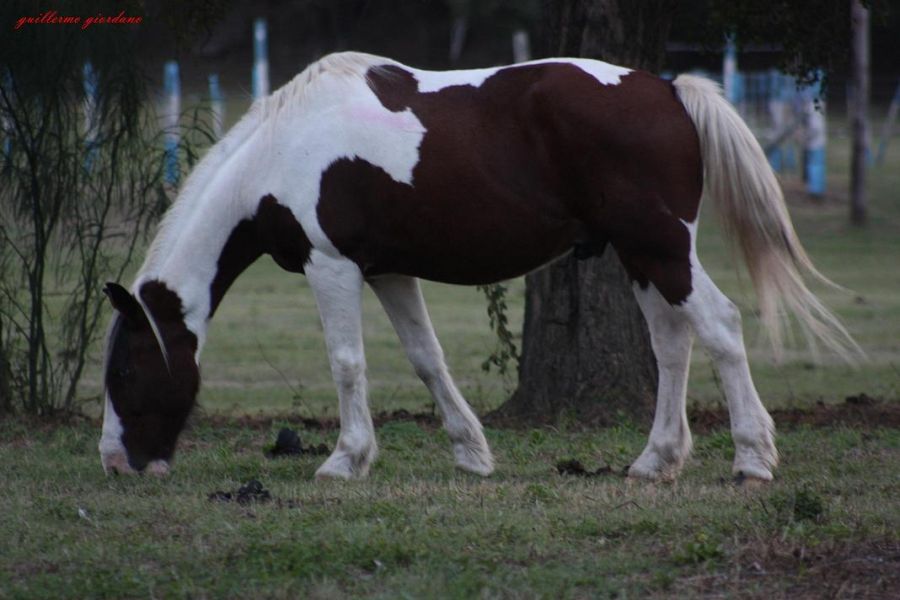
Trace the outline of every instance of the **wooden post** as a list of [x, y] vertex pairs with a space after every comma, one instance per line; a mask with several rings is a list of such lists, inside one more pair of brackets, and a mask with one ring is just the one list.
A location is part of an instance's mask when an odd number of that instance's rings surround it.
[[851, 0], [852, 50], [851, 81], [852, 96], [850, 120], [851, 124], [852, 146], [850, 194], [850, 212], [851, 222], [858, 225], [866, 223], [867, 211], [866, 182], [865, 180], [867, 162], [869, 151], [869, 139], [867, 119], [867, 112], [869, 101], [869, 13], [859, 0]]

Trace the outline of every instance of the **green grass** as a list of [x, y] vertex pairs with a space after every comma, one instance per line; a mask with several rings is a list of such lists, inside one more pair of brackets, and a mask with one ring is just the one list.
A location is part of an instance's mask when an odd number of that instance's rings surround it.
[[[95, 454], [96, 429], [88, 426], [32, 429], [21, 423], [1, 425], [4, 450], [2, 502], [6, 517], [0, 523], [0, 596], [25, 598], [130, 597], [335, 597], [353, 595], [384, 597], [571, 597], [699, 592], [695, 578], [720, 573], [722, 590], [784, 590], [794, 577], [799, 585], [815, 584], [799, 572], [761, 577], [736, 574], [734, 567], [758, 563], [767, 571], [804, 566], [792, 553], [825, 554], [878, 542], [898, 541], [900, 431], [800, 430], [780, 436], [785, 462], [774, 485], [757, 493], [723, 483], [733, 454], [727, 434], [699, 436], [694, 457], [678, 485], [656, 487], [631, 484], [618, 476], [590, 479], [559, 476], [553, 467], [558, 460], [575, 456], [590, 467], [605, 462], [619, 470], [640, 450], [645, 434], [625, 427], [596, 432], [488, 430], [501, 468], [487, 480], [454, 471], [447, 438], [442, 432], [408, 422], [394, 422], [379, 429], [382, 457], [367, 482], [313, 483], [317, 458], [264, 459], [261, 446], [274, 438], [274, 430], [199, 425], [187, 434], [175, 474], [169, 479], [103, 477]], [[208, 501], [207, 493], [236, 487], [250, 478], [259, 478], [280, 502], [243, 506]], [[306, 443], [335, 443], [336, 432], [305, 432]]]
[[[99, 429], [96, 422], [59, 426], [14, 419], [0, 423], [0, 598], [165, 597], [535, 597], [834, 596], [887, 597], [898, 589], [900, 545], [900, 429], [803, 428], [779, 432], [783, 462], [771, 486], [755, 491], [734, 487], [728, 478], [733, 449], [727, 430], [695, 436], [695, 452], [677, 485], [644, 486], [613, 476], [584, 479], [557, 475], [555, 462], [574, 457], [591, 469], [607, 463], [619, 471], [639, 454], [646, 432], [626, 425], [596, 432], [560, 427], [527, 431], [487, 430], [498, 460], [498, 473], [486, 480], [454, 471], [447, 435], [435, 427], [394, 421], [377, 429], [381, 453], [368, 481], [346, 483], [311, 481], [321, 457], [267, 461], [261, 450], [273, 441], [282, 415], [335, 416], [337, 408], [314, 301], [304, 278], [285, 274], [266, 258], [252, 267], [229, 292], [211, 328], [204, 357], [200, 416], [183, 438], [172, 478], [104, 478], [96, 450]], [[827, 357], [820, 364], [802, 347], [790, 347], [783, 364], [775, 365], [758, 331], [749, 282], [735, 272], [711, 214], [704, 215], [699, 255], [718, 284], [741, 305], [756, 383], [767, 406], [804, 408], [863, 392], [892, 403], [900, 400], [900, 206], [900, 147], [891, 149], [889, 163], [871, 172], [872, 218], [866, 230], [849, 227], [840, 190], [846, 187], [846, 139], [829, 146], [832, 198], [819, 207], [794, 194], [791, 208], [801, 237], [821, 271], [853, 292], [817, 288], [865, 348], [870, 360], [854, 370]], [[427, 283], [424, 289], [435, 325], [460, 388], [480, 413], [500, 405], [515, 382], [480, 368], [495, 343], [479, 291]], [[365, 330], [373, 411], [432, 411], [432, 400], [415, 376], [375, 298], [366, 293]], [[715, 406], [723, 402], [707, 356], [697, 348], [688, 394], [692, 405]], [[252, 478], [260, 479], [278, 500], [270, 504], [242, 506], [209, 502], [209, 492], [234, 488]], [[521, 279], [510, 284], [509, 301], [513, 328], [521, 323], [524, 291]], [[99, 394], [99, 359], [94, 360], [81, 388], [86, 400]], [[305, 443], [335, 443], [335, 430], [301, 431]], [[230, 419], [247, 414], [277, 417], [269, 427]], [[93, 400], [84, 409], [96, 417], [99, 405]]]

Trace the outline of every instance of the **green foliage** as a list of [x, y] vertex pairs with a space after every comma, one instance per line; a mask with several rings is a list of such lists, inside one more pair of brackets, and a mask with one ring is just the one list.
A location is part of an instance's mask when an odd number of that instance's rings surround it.
[[506, 298], [507, 287], [503, 284], [499, 283], [487, 285], [477, 286], [484, 293], [487, 303], [487, 312], [490, 322], [490, 326], [497, 336], [497, 344], [494, 350], [482, 364], [482, 369], [487, 372], [493, 367], [497, 368], [498, 372], [502, 375], [506, 374], [512, 362], [518, 367], [519, 355], [514, 335], [509, 329]]
[[[101, 281], [118, 278], [132, 257], [142, 230], [156, 215], [160, 176], [160, 152], [145, 132], [151, 125], [142, 103], [147, 91], [136, 65], [136, 45], [126, 28], [25, 25], [0, 40], [0, 78], [0, 115], [6, 147], [0, 179], [0, 261], [4, 274], [0, 290], [0, 393], [7, 397], [0, 405], [40, 415], [75, 409], [76, 386], [87, 361], [87, 351], [97, 335], [101, 313]], [[0, 18], [6, 24], [23, 15], [34, 15], [32, 2], [5, 2]], [[99, 7], [70, 1], [58, 7], [60, 14], [91, 15]], [[88, 62], [96, 76], [98, 95], [94, 98], [85, 93], [85, 70]]]
[[820, 494], [806, 487], [802, 487], [799, 489], [786, 491], [772, 496], [771, 503], [780, 522], [784, 524], [807, 521], [820, 522], [825, 518], [826, 502]]
[[[41, 415], [78, 411], [77, 386], [99, 336], [101, 320], [106, 314], [101, 290], [104, 280], [119, 280], [140, 250], [146, 232], [170, 201], [162, 180], [163, 151], [157, 121], [148, 101], [148, 92], [139, 66], [137, 40], [129, 27], [27, 24], [0, 38], [0, 143], [4, 144], [0, 174], [0, 331], [0, 412], [16, 410]], [[140, 3], [63, 2], [52, 8], [62, 15], [141, 13]], [[181, 150], [190, 166], [197, 156], [196, 145], [205, 132], [196, 113], [186, 126], [189, 135], [183, 135]], [[23, 16], [35, 16], [33, 2], [6, 2], [0, 10], [0, 21], [10, 23]], [[96, 95], [88, 93], [88, 72], [95, 76]]]
[[716, 561], [722, 559], [724, 555], [721, 543], [708, 533], [701, 531], [685, 542], [673, 553], [672, 557], [676, 564], [687, 565], [695, 565], [704, 563], [708, 561]]

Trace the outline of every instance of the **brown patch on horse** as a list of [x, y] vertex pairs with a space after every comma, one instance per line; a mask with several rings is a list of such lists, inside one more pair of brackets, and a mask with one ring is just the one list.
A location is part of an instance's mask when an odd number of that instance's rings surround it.
[[228, 289], [235, 279], [264, 253], [270, 254], [279, 266], [288, 271], [302, 273], [305, 265], [308, 261], [312, 246], [302, 227], [289, 208], [280, 204], [273, 195], [269, 194], [261, 198], [256, 212], [251, 219], [244, 219], [234, 228], [221, 252], [217, 265], [217, 272], [211, 284], [210, 319], [214, 313]]
[[394, 111], [411, 110], [426, 128], [411, 186], [393, 180], [383, 169], [359, 159], [336, 160], [322, 175], [318, 213], [320, 224], [335, 246], [370, 275], [393, 272], [453, 283], [486, 283], [527, 273], [578, 245], [601, 250], [607, 241], [613, 244], [632, 276], [644, 285], [651, 280], [671, 303], [681, 301], [690, 293], [690, 236], [683, 222], [695, 221], [702, 187], [702, 169], [697, 132], [669, 83], [640, 71], [624, 76], [618, 85], [604, 85], [574, 65], [553, 63], [501, 68], [479, 86], [453, 85], [432, 93], [420, 93], [414, 74], [398, 66], [376, 66], [367, 72], [368, 83], [385, 108]]

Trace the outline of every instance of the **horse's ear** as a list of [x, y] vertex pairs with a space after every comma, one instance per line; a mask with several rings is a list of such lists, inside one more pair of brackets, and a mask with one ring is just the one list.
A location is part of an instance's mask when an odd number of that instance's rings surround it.
[[114, 282], [107, 282], [103, 290], [109, 299], [113, 307], [124, 316], [127, 321], [133, 325], [138, 325], [145, 319], [143, 311], [136, 298], [124, 287]]

